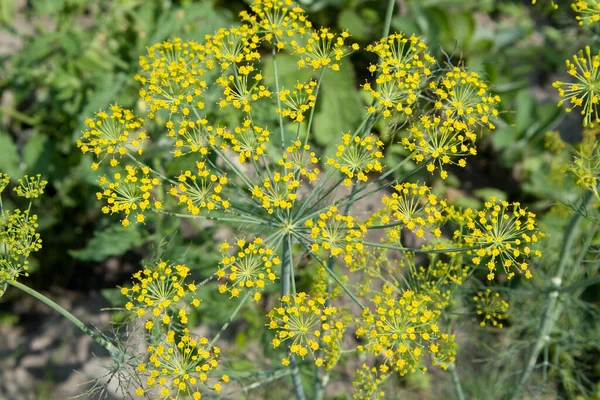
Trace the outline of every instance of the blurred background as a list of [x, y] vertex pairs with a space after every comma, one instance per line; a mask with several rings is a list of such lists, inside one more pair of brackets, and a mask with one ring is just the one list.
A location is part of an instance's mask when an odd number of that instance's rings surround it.
[[[91, 158], [80, 153], [75, 144], [86, 118], [116, 102], [127, 108], [140, 109], [135, 78], [139, 58], [151, 44], [173, 37], [201, 41], [204, 35], [236, 23], [238, 12], [249, 8], [247, 1], [181, 0], [0, 0], [0, 169], [16, 179], [26, 174], [42, 174], [49, 182], [45, 197], [36, 205], [44, 248], [36, 254], [27, 283], [99, 329], [110, 327], [111, 314], [103, 309], [124, 305], [116, 286], [126, 282], [144, 258], [152, 257], [160, 248], [189, 265], [198, 277], [210, 275], [219, 260], [214, 240], [232, 235], [223, 227], [166, 221], [150, 221], [151, 229], [140, 226], [124, 229], [117, 218], [102, 214], [95, 198], [97, 174], [90, 170]], [[414, 179], [427, 180], [456, 205], [477, 206], [490, 195], [521, 202], [542, 215], [545, 229], [561, 229], [565, 219], [546, 211], [558, 200], [569, 199], [569, 185], [551, 168], [560, 156], [546, 149], [546, 133], [555, 130], [567, 141], [579, 141], [582, 123], [577, 114], [564, 114], [557, 105], [557, 94], [550, 84], [564, 74], [564, 60], [598, 37], [595, 32], [575, 26], [568, 4], [554, 11], [549, 3], [532, 6], [528, 0], [398, 0], [391, 30], [422, 35], [440, 63], [464, 64], [482, 73], [503, 102], [497, 130], [480, 142], [478, 155], [469, 160], [467, 169], [453, 170], [446, 181], [433, 180], [425, 171]], [[43, 305], [16, 291], [9, 291], [0, 300], [0, 399], [62, 399], [84, 392], [88, 380], [102, 373], [102, 350]], [[316, 111], [314, 144], [326, 155], [341, 133], [360, 122], [365, 100], [359, 85], [372, 78], [366, 68], [376, 61], [371, 54], [361, 51], [354, 53], [341, 72], [324, 81]], [[299, 0], [316, 26], [325, 25], [337, 31], [348, 30], [362, 47], [381, 37], [387, 0]], [[438, 398], [449, 393], [446, 379], [422, 374], [404, 382], [405, 398]], [[240, 352], [262, 334], [264, 324], [260, 310], [249, 311], [228, 338]], [[379, 124], [375, 129], [386, 143], [386, 164], [391, 166], [407, 155], [388, 125]], [[209, 326], [230, 313], [211, 306], [216, 300], [208, 298], [194, 318]], [[287, 80], [295, 83], [297, 66], [281, 55], [281, 70]], [[599, 353], [582, 360], [591, 370], [592, 387], [597, 383]], [[149, 126], [156, 145], [149, 155], [162, 163], [160, 131]], [[484, 385], [464, 376], [470, 394], [485, 393]], [[342, 379], [337, 388], [341, 400], [347, 392]], [[179, 166], [167, 163], [167, 172], [178, 172]], [[558, 384], [557, 394], [570, 397]], [[590, 301], [599, 302], [596, 289]], [[308, 267], [299, 274], [310, 274]]]

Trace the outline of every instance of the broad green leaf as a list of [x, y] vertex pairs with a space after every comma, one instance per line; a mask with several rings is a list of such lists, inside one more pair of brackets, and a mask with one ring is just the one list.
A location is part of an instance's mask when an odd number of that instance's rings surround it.
[[338, 27], [343, 30], [347, 30], [352, 34], [355, 39], [360, 40], [368, 40], [370, 31], [369, 27], [357, 13], [354, 9], [344, 9], [338, 17]]
[[366, 115], [366, 111], [363, 106], [357, 90], [353, 71], [351, 65], [348, 62], [342, 63], [339, 71], [326, 70], [324, 74], [315, 115], [312, 128], [315, 141], [321, 145], [325, 146], [331, 143], [336, 143], [341, 138], [342, 134], [354, 130]]
[[69, 254], [75, 259], [85, 261], [91, 261], [100, 262], [111, 256], [119, 256], [124, 254], [129, 250], [137, 247], [144, 243], [145, 238], [140, 229], [136, 227], [125, 227], [114, 224], [103, 230], [95, 232], [93, 237], [86, 245], [83, 249], [73, 250], [69, 250]]
[[26, 164], [28, 173], [44, 173], [48, 164], [50, 157], [48, 138], [49, 137], [36, 133], [29, 138], [23, 150], [23, 162]]
[[20, 160], [18, 150], [11, 137], [7, 133], [0, 132], [0, 171], [8, 174], [14, 179], [21, 178], [23, 174], [19, 167]]

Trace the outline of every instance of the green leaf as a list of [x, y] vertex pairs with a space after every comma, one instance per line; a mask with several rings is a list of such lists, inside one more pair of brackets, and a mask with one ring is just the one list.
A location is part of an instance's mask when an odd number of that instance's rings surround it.
[[342, 134], [352, 130], [359, 125], [366, 112], [361, 102], [361, 99], [356, 88], [354, 73], [350, 63], [342, 63], [339, 71], [326, 70], [324, 74], [318, 101], [318, 109], [315, 113], [313, 124], [314, 140], [319, 144], [325, 146], [338, 140]]
[[19, 167], [20, 160], [18, 150], [12, 139], [8, 134], [0, 132], [0, 171], [8, 174], [14, 179], [21, 178], [23, 174]]
[[50, 153], [48, 150], [48, 137], [37, 133], [29, 138], [23, 150], [23, 160], [27, 167], [28, 173], [44, 173], [48, 165], [50, 157]]
[[532, 94], [529, 91], [523, 90], [517, 94], [515, 101], [516, 115], [516, 130], [521, 134], [525, 132], [535, 121], [536, 117], [536, 101]]
[[86, 245], [83, 249], [73, 250], [69, 250], [69, 253], [74, 259], [84, 261], [93, 261], [97, 262], [102, 261], [111, 256], [119, 256], [124, 254], [129, 250], [137, 247], [144, 243], [145, 237], [141, 231], [135, 227], [124, 227], [120, 225], [112, 225], [104, 230], [95, 232], [93, 237]]
[[338, 21], [338, 27], [343, 30], [348, 30], [352, 34], [355, 39], [360, 40], [368, 40], [370, 31], [369, 27], [357, 13], [354, 9], [345, 9], [339, 14]]

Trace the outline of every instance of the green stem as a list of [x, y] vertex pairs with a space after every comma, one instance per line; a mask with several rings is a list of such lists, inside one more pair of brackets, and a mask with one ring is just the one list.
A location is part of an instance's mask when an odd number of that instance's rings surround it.
[[[291, 246], [291, 234], [286, 234], [282, 244], [282, 254], [281, 258], [282, 262], [281, 291], [282, 296], [290, 296], [290, 281], [296, 277], [291, 276], [292, 267]], [[295, 394], [297, 400], [305, 400], [305, 396], [300, 374], [295, 358], [294, 354], [290, 354], [290, 367], [292, 371], [292, 382]]]
[[384, 27], [382, 35], [382, 38], [385, 38], [389, 36], [390, 29], [391, 27], [391, 23], [393, 15], [393, 11], [395, 3], [396, 0], [388, 0]]
[[35, 290], [27, 286], [16, 281], [9, 281], [8, 283], [14, 287], [17, 288], [39, 300], [59, 313], [66, 318], [77, 327], [103, 347], [112, 355], [116, 355], [119, 351], [111, 342], [94, 332], [89, 328], [80, 320], [68, 311], [53, 301]]
[[216, 221], [222, 222], [254, 224], [259, 225], [267, 225], [271, 226], [274, 225], [267, 222], [269, 221], [264, 221], [258, 220], [237, 218], [219, 217], [214, 217], [199, 215], [195, 215], [171, 212], [163, 210], [152, 208], [151, 210], [156, 213], [175, 217], [189, 219], [196, 219]]
[[453, 384], [455, 388], [458, 400], [465, 400], [465, 396], [462, 387], [458, 373], [457, 374], [455, 363], [454, 363], [449, 366], [449, 369], [451, 373]]
[[[570, 219], [565, 231], [556, 273], [551, 282], [551, 286], [552, 290], [547, 294], [546, 306], [538, 333], [538, 336], [529, 352], [522, 375], [511, 397], [512, 400], [520, 399], [522, 390], [529, 380], [534, 370], [539, 355], [545, 346], [547, 346], [550, 339], [550, 334], [554, 326], [555, 318], [560, 312], [560, 307], [558, 301], [560, 288], [565, 270], [567, 266], [575, 238], [575, 234], [584, 217], [581, 213], [575, 213]], [[588, 192], [582, 200], [581, 205], [579, 209], [588, 209], [594, 198], [593, 192]]]
[[346, 287], [332, 270], [328, 267], [326, 263], [323, 262], [318, 255], [313, 252], [300, 235], [295, 235], [299, 242], [304, 246], [306, 250], [328, 273], [334, 280], [351, 298], [361, 309], [362, 311], [365, 307], [351, 291]]
[[307, 127], [306, 136], [304, 141], [304, 145], [308, 144], [308, 139], [310, 135], [310, 132], [312, 125], [314, 113], [316, 106], [316, 102], [318, 98], [319, 93], [323, 75], [324, 71], [324, 70], [323, 66], [320, 71], [319, 77], [317, 82], [317, 86], [315, 90], [315, 104], [312, 108], [310, 114]]
[[277, 106], [280, 111], [279, 116], [280, 138], [281, 142], [280, 146], [283, 154], [285, 152], [284, 135], [284, 128], [282, 112], [281, 108], [280, 89], [279, 82], [277, 65], [276, 58], [276, 49], [274, 46], [272, 50], [273, 66], [275, 78], [275, 86], [276, 90]]
[[242, 299], [225, 324], [221, 328], [209, 344], [207, 349], [211, 349], [219, 339], [221, 335], [228, 327], [234, 319], [238, 313], [245, 304], [250, 297], [252, 293], [251, 291], [248, 291]]

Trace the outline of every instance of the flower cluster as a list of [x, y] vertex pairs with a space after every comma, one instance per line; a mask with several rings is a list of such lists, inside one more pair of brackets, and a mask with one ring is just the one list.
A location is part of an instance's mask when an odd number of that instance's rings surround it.
[[[135, 222], [142, 223], [145, 221], [145, 211], [151, 204], [151, 190], [160, 183], [159, 179], [150, 175], [150, 170], [147, 166], [138, 168], [127, 165], [124, 172], [116, 172], [110, 176], [103, 175], [98, 181], [103, 190], [96, 193], [98, 200], [106, 199], [107, 204], [101, 209], [104, 214], [123, 213], [124, 217], [122, 221], [123, 226], [127, 226], [131, 223], [129, 217], [133, 215]], [[163, 204], [159, 201], [153, 201], [152, 204], [156, 209], [161, 209]]]
[[390, 239], [397, 239], [393, 241], [399, 241], [400, 237], [400, 224], [414, 232], [417, 237], [423, 238], [426, 232], [431, 232], [437, 237], [441, 236], [440, 226], [443, 221], [443, 210], [446, 206], [445, 200], [438, 200], [437, 196], [433, 194], [428, 186], [409, 182], [398, 184], [394, 186], [395, 192], [388, 196], [383, 196], [384, 212], [380, 216], [380, 222], [383, 224], [392, 224], [398, 221], [398, 225], [387, 230], [387, 234]]
[[235, 127], [233, 132], [228, 131], [223, 129], [217, 130], [217, 134], [221, 136], [231, 144], [231, 149], [239, 155], [238, 160], [240, 163], [244, 163], [251, 159], [257, 161], [261, 155], [265, 154], [266, 148], [266, 143], [270, 141], [270, 134], [269, 130], [252, 124], [251, 120], [246, 119], [241, 127]]
[[154, 118], [156, 111], [165, 110], [170, 114], [179, 114], [188, 115], [191, 107], [204, 108], [204, 104], [200, 99], [202, 94], [208, 87], [207, 83], [202, 78], [206, 71], [204, 66], [205, 52], [205, 46], [195, 42], [185, 42], [178, 38], [155, 44], [148, 49], [147, 55], [141, 56], [139, 62], [141, 69], [140, 73], [134, 78], [142, 84], [139, 94], [140, 98], [149, 105], [150, 109], [148, 114], [149, 118]]
[[583, 125], [592, 127], [596, 122], [600, 121], [598, 110], [598, 105], [600, 98], [600, 54], [592, 55], [590, 47], [586, 46], [585, 50], [580, 50], [578, 55], [573, 55], [573, 61], [566, 60], [567, 73], [576, 79], [576, 82], [572, 83], [557, 81], [552, 84], [558, 91], [560, 97], [562, 98], [558, 105], [561, 106], [568, 101], [566, 111], [570, 112], [576, 107], [582, 107], [581, 113], [584, 117]]
[[435, 60], [429, 53], [427, 46], [416, 36], [407, 37], [401, 33], [395, 33], [366, 48], [369, 51], [378, 55], [380, 60], [377, 65], [372, 65], [369, 69], [371, 73], [378, 73], [376, 80], [377, 87], [373, 88], [370, 83], [363, 84], [363, 89], [371, 94], [375, 100], [375, 104], [369, 107], [369, 113], [381, 112], [384, 118], [390, 117], [393, 111], [398, 111], [409, 117], [413, 114], [413, 105], [417, 100], [419, 94], [423, 88], [426, 81], [431, 73], [430, 68]]
[[22, 179], [19, 179], [18, 182], [19, 186], [17, 186], [13, 189], [17, 196], [22, 197], [29, 199], [33, 199], [37, 198], [42, 195], [47, 184], [47, 181], [41, 179], [41, 175], [37, 174], [36, 176], [26, 176]]
[[177, 131], [175, 131], [175, 126], [172, 120], [167, 122], [166, 127], [168, 131], [168, 136], [175, 137], [175, 149], [173, 153], [175, 157], [179, 157], [189, 153], [198, 153], [202, 156], [206, 156], [210, 152], [210, 148], [216, 146], [217, 142], [214, 132], [214, 128], [208, 124], [208, 120], [205, 118], [193, 120], [183, 119], [179, 124]]
[[496, 95], [494, 96], [489, 93], [487, 84], [482, 81], [478, 73], [466, 70], [455, 66], [452, 70], [446, 73], [440, 82], [431, 82], [430, 87], [434, 92], [437, 98], [435, 105], [446, 117], [459, 120], [465, 123], [468, 127], [473, 128], [480, 126], [495, 129], [494, 125], [490, 119], [498, 115], [497, 105], [500, 101], [500, 97]]
[[[317, 366], [333, 366], [333, 361], [338, 359], [341, 338], [345, 330], [347, 323], [341, 316], [341, 310], [335, 307], [326, 305], [326, 300], [323, 296], [314, 298], [301, 291], [293, 296], [282, 296], [280, 305], [271, 310], [268, 314], [270, 321], [269, 328], [278, 332], [271, 344], [276, 348], [286, 341], [290, 354], [299, 356], [303, 358], [310, 352]], [[282, 360], [283, 365], [288, 365], [290, 361], [288, 356]], [[322, 353], [317, 352], [322, 349]]]
[[299, 7], [295, 7], [292, 0], [255, 0], [251, 6], [254, 16], [246, 11], [241, 12], [240, 16], [242, 20], [251, 24], [255, 30], [261, 32], [265, 40], [276, 45], [276, 49], [283, 49], [290, 39], [298, 35], [304, 35], [307, 31], [311, 29], [312, 25], [306, 16], [303, 9]]
[[265, 177], [261, 186], [256, 185], [252, 188], [251, 193], [253, 197], [260, 201], [263, 208], [270, 214], [279, 209], [284, 210], [288, 210], [292, 208], [293, 204], [297, 197], [297, 189], [300, 185], [300, 181], [295, 178], [294, 173], [291, 171], [284, 175], [279, 172], [275, 172], [272, 177]]
[[308, 83], [297, 83], [293, 90], [283, 89], [280, 92], [280, 100], [285, 108], [277, 108], [276, 112], [284, 117], [288, 117], [297, 122], [303, 122], [305, 118], [305, 113], [315, 106], [316, 96], [314, 92], [318, 82], [309, 79]]
[[448, 174], [443, 165], [452, 164], [462, 167], [466, 167], [466, 162], [465, 158], [461, 158], [456, 161], [452, 157], [465, 157], [469, 155], [474, 155], [477, 153], [475, 143], [477, 135], [468, 129], [465, 123], [451, 118], [446, 119], [442, 121], [439, 117], [422, 116], [419, 122], [413, 125], [410, 129], [410, 136], [402, 139], [402, 143], [405, 148], [411, 151], [411, 158], [418, 163], [428, 160], [427, 171], [434, 172], [438, 167], [440, 170], [440, 176], [444, 179], [448, 178]]
[[[219, 393], [222, 387], [221, 382], [209, 383], [211, 379], [211, 374], [218, 366], [219, 348], [210, 346], [208, 339], [192, 337], [186, 328], [178, 339], [175, 332], [171, 330], [167, 332], [162, 342], [147, 348], [148, 361], [138, 364], [137, 370], [142, 376], [146, 376], [145, 387], [138, 387], [135, 393], [139, 396], [151, 396], [151, 398], [168, 399], [176, 399], [186, 396], [191, 396], [194, 400], [198, 400], [202, 398], [201, 390], [207, 390]], [[219, 381], [228, 382], [230, 377], [223, 375]]]
[[248, 290], [254, 291], [254, 300], [259, 301], [266, 284], [275, 281], [277, 277], [273, 271], [273, 268], [281, 264], [280, 260], [272, 249], [265, 246], [262, 238], [255, 238], [252, 242], [247, 244], [245, 241], [240, 239], [236, 241], [237, 250], [230, 254], [230, 247], [228, 243], [223, 243], [221, 246], [222, 257], [219, 269], [216, 274], [219, 280], [224, 279], [228, 280], [230, 284], [224, 283], [219, 286], [219, 292], [224, 293], [228, 292], [233, 297], [238, 297], [241, 291]]
[[339, 170], [346, 176], [344, 183], [347, 186], [351, 186], [354, 178], [362, 182], [366, 182], [368, 173], [372, 171], [381, 172], [383, 167], [379, 160], [383, 158], [383, 154], [381, 150], [383, 146], [383, 142], [374, 136], [370, 135], [365, 137], [353, 136], [349, 133], [342, 135], [342, 143], [337, 146], [337, 150], [334, 157], [328, 159], [327, 164], [332, 166]]
[[469, 246], [479, 247], [474, 253], [472, 260], [475, 265], [479, 265], [483, 260], [487, 259], [488, 275], [489, 280], [494, 279], [497, 266], [503, 267], [507, 274], [509, 279], [514, 276], [513, 268], [520, 272], [524, 272], [527, 279], [532, 276], [529, 270], [529, 264], [525, 261], [533, 256], [541, 258], [541, 251], [532, 249], [541, 237], [536, 225], [535, 214], [522, 208], [519, 203], [509, 203], [505, 201], [499, 202], [496, 197], [492, 197], [486, 202], [483, 210], [472, 213], [465, 213], [467, 220], [468, 234], [464, 236], [465, 243]]
[[189, 170], [182, 172], [178, 177], [178, 184], [170, 189], [170, 194], [178, 199], [180, 204], [186, 204], [188, 212], [192, 215], [198, 215], [204, 209], [211, 211], [217, 209], [227, 209], [230, 205], [229, 201], [221, 197], [222, 188], [228, 181], [226, 176], [219, 176], [209, 170], [206, 166], [205, 162], [196, 162], [196, 167], [198, 172], [194, 174]]
[[283, 166], [285, 170], [290, 170], [294, 175], [307, 178], [309, 182], [315, 181], [320, 171], [317, 166], [319, 161], [315, 153], [311, 151], [310, 145], [301, 143], [300, 140], [295, 140], [291, 145], [286, 148], [286, 152], [282, 154], [282, 158], [278, 161], [278, 165]]
[[223, 96], [219, 102], [219, 106], [223, 108], [230, 104], [246, 113], [250, 113], [252, 109], [252, 103], [262, 98], [271, 96], [270, 90], [260, 83], [263, 78], [262, 74], [251, 65], [238, 67], [236, 63], [235, 68], [235, 73], [226, 77], [222, 76], [217, 79], [216, 83], [223, 87]]
[[128, 301], [125, 305], [125, 309], [135, 314], [137, 318], [146, 319], [145, 328], [151, 330], [157, 322], [168, 326], [173, 323], [174, 315], [184, 326], [188, 321], [187, 312], [183, 301], [186, 296], [192, 296], [191, 304], [197, 308], [201, 302], [194, 296], [198, 287], [193, 283], [185, 283], [189, 273], [189, 268], [183, 265], [174, 265], [164, 261], [159, 261], [154, 265], [136, 273], [131, 277], [134, 283], [131, 288], [122, 288], [121, 293], [127, 297]]
[[[141, 129], [143, 125], [144, 120], [135, 116], [131, 110], [125, 109], [117, 105], [110, 106], [110, 114], [104, 111], [96, 112], [96, 119], [89, 118], [85, 120], [85, 125], [89, 128], [82, 133], [82, 138], [77, 141], [77, 145], [83, 153], [93, 152], [98, 157], [102, 156], [101, 161], [108, 157], [110, 158], [110, 165], [113, 167], [119, 164], [117, 156], [122, 156], [132, 151], [142, 154], [141, 144], [147, 137], [146, 133]], [[97, 169], [100, 163], [94, 163], [91, 169]]]
[[594, 23], [600, 21], [600, 3], [596, 0], [575, 0], [571, 5], [572, 9], [577, 13], [576, 19], [578, 20], [580, 25], [589, 25]]
[[375, 310], [365, 308], [361, 316], [359, 326], [356, 333], [358, 337], [364, 338], [364, 344], [358, 346], [359, 351], [369, 352], [377, 356], [382, 356], [386, 365], [401, 375], [416, 371], [419, 367], [420, 360], [425, 351], [430, 353], [434, 363], [446, 368], [448, 362], [452, 362], [455, 354], [445, 352], [454, 347], [450, 344], [455, 341], [450, 335], [441, 332], [437, 324], [439, 312], [428, 308], [431, 300], [427, 295], [418, 295], [411, 291], [403, 291], [399, 297], [391, 286], [385, 285], [383, 289], [383, 295], [376, 295], [373, 299]]
[[380, 386], [390, 375], [388, 365], [383, 364], [378, 368], [374, 367], [370, 367], [366, 364], [362, 364], [361, 368], [357, 369], [352, 383], [353, 389], [353, 399], [360, 400], [370, 399], [371, 400], [381, 400], [385, 398], [385, 391], [380, 388]]
[[[345, 31], [340, 34], [335, 34], [328, 28], [321, 28], [317, 31], [311, 31], [307, 37], [300, 40], [304, 43], [298, 43], [295, 39], [290, 42], [295, 54], [299, 54], [298, 66], [302, 68], [310, 66], [315, 70], [327, 67], [335, 71], [340, 70], [340, 60], [351, 53], [344, 45], [346, 40], [351, 35]], [[351, 50], [359, 50], [358, 44], [354, 43]]]
[[579, 153], [575, 155], [573, 162], [568, 169], [576, 178], [576, 185], [580, 187], [593, 192], [597, 199], [600, 199], [600, 195], [598, 192], [598, 187], [600, 172], [600, 147], [596, 141], [592, 145], [587, 147], [583, 146]]
[[342, 215], [335, 206], [331, 206], [326, 212], [320, 214], [316, 221], [311, 219], [305, 222], [305, 226], [310, 228], [310, 236], [312, 240], [311, 250], [316, 253], [320, 248], [330, 251], [332, 256], [336, 256], [344, 254], [344, 261], [349, 264], [352, 262], [352, 254], [354, 250], [362, 251], [364, 247], [361, 240], [366, 230], [365, 226], [356, 222], [352, 216]]
[[493, 293], [489, 288], [486, 291], [477, 293], [473, 298], [476, 304], [476, 313], [483, 318], [479, 325], [483, 327], [488, 323], [490, 323], [495, 327], [502, 328], [503, 324], [500, 320], [505, 320], [508, 316], [507, 312], [510, 305], [504, 300], [500, 298], [500, 294], [497, 292]]

